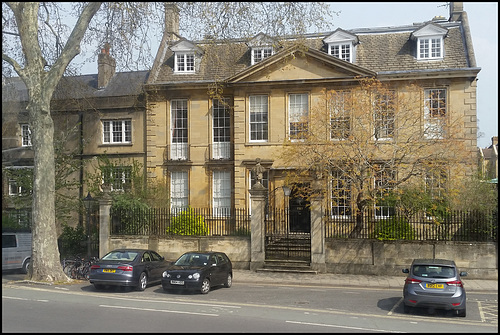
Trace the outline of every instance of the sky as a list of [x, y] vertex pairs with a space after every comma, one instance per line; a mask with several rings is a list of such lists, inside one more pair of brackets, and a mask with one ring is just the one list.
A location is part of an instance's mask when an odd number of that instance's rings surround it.
[[[479, 132], [483, 134], [478, 139], [478, 147], [490, 147], [492, 136], [498, 136], [498, 2], [463, 2], [463, 8], [467, 13], [477, 65], [481, 70], [478, 75], [477, 90], [477, 113]], [[396, 26], [428, 21], [437, 16], [444, 16], [447, 20], [449, 16], [449, 9], [444, 2], [331, 2], [330, 5], [333, 11], [340, 12], [338, 16], [333, 16], [333, 30], [340, 28], [345, 30], [357, 28]], [[95, 63], [87, 64], [82, 70], [82, 74], [91, 74], [97, 72], [97, 58]]]

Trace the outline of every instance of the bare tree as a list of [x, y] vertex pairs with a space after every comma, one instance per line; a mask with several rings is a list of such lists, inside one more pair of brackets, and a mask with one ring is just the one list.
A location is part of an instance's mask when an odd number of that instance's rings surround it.
[[[2, 75], [5, 76], [13, 71], [23, 80], [29, 93], [28, 110], [34, 154], [33, 210], [33, 253], [29, 277], [34, 280], [49, 281], [68, 280], [60, 267], [55, 219], [54, 128], [50, 107], [51, 99], [58, 83], [65, 72], [70, 74], [72, 60], [81, 52], [81, 46], [95, 42], [102, 46], [104, 42], [110, 43], [119, 60], [117, 69], [137, 69], [138, 64], [145, 64], [149, 67], [154, 56], [148, 39], [155, 26], [161, 35], [164, 22], [162, 10], [164, 3], [149, 2], [135, 3], [71, 3], [67, 5], [60, 3], [42, 3], [2, 2], [2, 13]], [[321, 27], [331, 27], [331, 12], [325, 3], [274, 3], [270, 2], [252, 3], [225, 2], [221, 3], [203, 3], [181, 2], [177, 4], [185, 16], [183, 32], [189, 38], [199, 37], [224, 38], [247, 32], [256, 35], [260, 30], [277, 36], [289, 33], [303, 33], [312, 26]], [[64, 17], [74, 14], [76, 22], [71, 29]], [[196, 29], [190, 31], [190, 23], [195, 25]]]
[[[390, 193], [401, 184], [418, 181], [413, 177], [421, 176], [430, 171], [440, 171], [451, 166], [460, 167], [467, 161], [467, 152], [464, 147], [463, 134], [459, 130], [461, 119], [451, 111], [447, 112], [443, 102], [434, 106], [424, 103], [424, 90], [417, 85], [398, 86], [392, 87], [375, 79], [360, 79], [358, 84], [350, 87], [344, 86], [341, 90], [325, 90], [307, 117], [295, 125], [295, 137], [287, 141], [280, 156], [286, 167], [296, 167], [295, 171], [289, 173], [290, 182], [302, 182], [306, 180], [322, 180], [311, 185], [312, 189], [303, 190], [307, 193], [316, 192], [330, 192], [329, 196], [333, 202], [342, 202], [347, 212], [338, 214], [356, 215], [356, 228], [352, 234], [359, 234], [363, 227], [363, 212], [370, 205], [381, 205]], [[436, 117], [428, 121], [422, 117], [424, 108]], [[434, 97], [434, 101], [439, 101], [439, 97]]]

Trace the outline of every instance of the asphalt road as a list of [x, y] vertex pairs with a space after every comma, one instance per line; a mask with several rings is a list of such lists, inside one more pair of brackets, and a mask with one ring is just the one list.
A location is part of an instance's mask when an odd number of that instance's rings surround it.
[[462, 332], [498, 332], [498, 294], [485, 292], [468, 294], [467, 315], [464, 319], [445, 311], [412, 310], [409, 314], [404, 314], [401, 299], [402, 293], [395, 289], [319, 287], [318, 286], [247, 283], [234, 282], [231, 288], [214, 288], [208, 295], [186, 292], [165, 292], [159, 285], [148, 287], [144, 292], [116, 289], [97, 291], [87, 282], [69, 285], [48, 285], [20, 283], [9, 283], [12, 275], [2, 274], [2, 332], [247, 332]]

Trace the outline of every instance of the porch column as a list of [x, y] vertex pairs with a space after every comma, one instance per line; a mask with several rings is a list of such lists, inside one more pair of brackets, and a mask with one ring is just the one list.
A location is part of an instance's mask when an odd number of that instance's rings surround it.
[[311, 197], [311, 257], [311, 269], [317, 271], [321, 273], [326, 273], [325, 250], [325, 232], [323, 216], [323, 209], [322, 207], [323, 199], [321, 195], [315, 195]]
[[251, 207], [252, 211], [251, 216], [251, 249], [250, 270], [254, 271], [264, 266], [265, 256], [265, 203], [267, 190], [261, 183], [257, 183], [249, 190], [251, 197]]
[[103, 196], [98, 199], [99, 203], [99, 259], [111, 250], [109, 250], [110, 226], [110, 210], [112, 202], [112, 199], [108, 192], [110, 191], [107, 187], [103, 187]]

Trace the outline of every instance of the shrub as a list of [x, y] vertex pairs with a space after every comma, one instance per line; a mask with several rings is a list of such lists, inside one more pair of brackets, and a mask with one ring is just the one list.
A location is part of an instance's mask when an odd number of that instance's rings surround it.
[[64, 258], [70, 256], [78, 255], [82, 255], [86, 254], [87, 250], [86, 244], [87, 236], [83, 225], [79, 225], [74, 228], [64, 224], [62, 233], [58, 239], [59, 245], [59, 249], [61, 257]]
[[415, 238], [415, 234], [414, 230], [407, 220], [403, 218], [388, 218], [390, 219], [381, 220], [376, 223], [373, 233], [371, 234], [371, 238], [375, 238], [381, 240], [412, 240]]
[[170, 235], [197, 236], [204, 236], [208, 235], [209, 231], [205, 221], [204, 217], [196, 213], [190, 208], [188, 208], [172, 218], [170, 226], [166, 228], [166, 233]]

